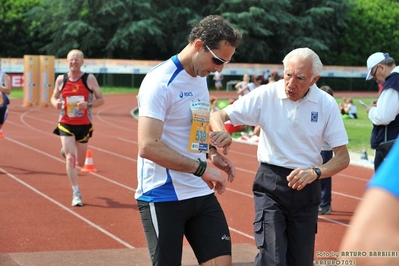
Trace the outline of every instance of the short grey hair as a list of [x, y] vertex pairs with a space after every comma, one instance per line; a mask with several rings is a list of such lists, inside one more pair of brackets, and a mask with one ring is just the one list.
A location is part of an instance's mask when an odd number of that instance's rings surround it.
[[295, 57], [299, 59], [308, 60], [306, 59], [311, 59], [312, 63], [312, 78], [321, 75], [323, 65], [319, 57], [314, 51], [309, 48], [305, 47], [306, 48], [298, 48], [293, 50], [285, 56], [283, 60], [284, 68], [286, 67], [286, 64], [290, 58]]

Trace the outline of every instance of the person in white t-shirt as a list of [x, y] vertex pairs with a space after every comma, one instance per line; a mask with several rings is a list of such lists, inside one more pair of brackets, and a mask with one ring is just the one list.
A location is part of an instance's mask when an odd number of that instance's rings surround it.
[[[209, 146], [209, 137], [210, 98], [207, 83], [207, 77], [210, 73], [223, 70], [224, 65], [230, 61], [240, 43], [242, 36], [240, 32], [232, 28], [229, 23], [220, 16], [210, 14], [192, 28], [187, 46], [179, 53], [149, 71], [142, 82], [138, 96], [139, 117], [138, 126], [138, 149], [137, 172], [138, 185], [135, 193], [149, 250], [153, 265], [181, 265], [183, 238], [187, 238], [200, 265], [231, 265], [231, 241], [228, 225], [222, 209], [215, 195], [215, 191], [221, 195], [226, 187], [226, 180], [219, 169], [226, 173], [228, 182], [235, 178], [235, 169], [231, 161], [217, 151], [216, 147]], [[207, 167], [206, 156], [217, 168]]]
[[[255, 258], [255, 266], [266, 265], [313, 265], [315, 237], [317, 229], [318, 209], [321, 195], [319, 179], [331, 176], [346, 168], [349, 164], [349, 154], [347, 149], [348, 137], [335, 99], [315, 86], [322, 71], [322, 64], [317, 54], [308, 48], [298, 48], [287, 54], [284, 59], [284, 79], [260, 87], [219, 111], [215, 112], [211, 115], [210, 124], [213, 130], [211, 137], [213, 145], [229, 150], [232, 140], [230, 136], [225, 130], [224, 123], [229, 120], [235, 125], [261, 126], [257, 153], [260, 164], [253, 183], [253, 189], [255, 208], [254, 229], [255, 241], [259, 252]], [[323, 165], [320, 153], [325, 140], [331, 147], [335, 156]]]

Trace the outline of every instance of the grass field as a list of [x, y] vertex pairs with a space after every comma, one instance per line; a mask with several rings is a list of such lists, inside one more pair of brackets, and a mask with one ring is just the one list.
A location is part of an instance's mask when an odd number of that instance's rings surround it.
[[[346, 128], [349, 139], [348, 149], [352, 152], [359, 153], [359, 155], [361, 150], [366, 150], [368, 154], [373, 154], [369, 144], [369, 140], [371, 133], [372, 125], [368, 118], [365, 108], [358, 104], [359, 99], [363, 101], [368, 104], [371, 102], [371, 98], [353, 98], [354, 102], [357, 107], [358, 119], [344, 119], [345, 128]], [[104, 94], [131, 93], [137, 93], [139, 89], [125, 88], [117, 88], [101, 87]], [[10, 98], [12, 99], [23, 98], [23, 89], [13, 89]], [[342, 98], [336, 98], [337, 102], [341, 102]], [[223, 99], [218, 99], [219, 103], [223, 101]], [[226, 103], [229, 99], [225, 99]]]

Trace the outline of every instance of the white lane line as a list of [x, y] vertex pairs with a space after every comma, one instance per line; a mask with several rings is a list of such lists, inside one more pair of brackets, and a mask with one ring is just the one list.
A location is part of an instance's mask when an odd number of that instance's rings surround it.
[[324, 217], [326, 216], [320, 216], [319, 214], [318, 218], [324, 220], [328, 221], [332, 223], [338, 224], [346, 227], [350, 227], [349, 224], [347, 224], [331, 219]]
[[[49, 157], [62, 163], [65, 163], [65, 160], [54, 156], [50, 154], [44, 152], [25, 144], [13, 139], [7, 137], [7, 141], [8, 140], [26, 148], [32, 150], [45, 156]], [[128, 186], [108, 178], [102, 175], [92, 172], [90, 172], [90, 174], [107, 181], [116, 185], [127, 189], [134, 192], [137, 191], [133, 188]], [[131, 160], [136, 161], [136, 160], [129, 158], [125, 156], [120, 156], [122, 155], [115, 154], [117, 156]], [[81, 169], [81, 167], [76, 167], [79, 169]], [[111, 154], [113, 154], [114, 153], [108, 152]]]
[[1, 171], [8, 176], [21, 184], [39, 195], [58, 206], [62, 209], [68, 212], [84, 222], [88, 224], [99, 231], [113, 239], [127, 248], [131, 249], [135, 249], [135, 247], [131, 245], [114, 235], [108, 231], [102, 228], [91, 221], [82, 216], [55, 200], [23, 181], [18, 178], [0, 167], [0, 171]]
[[229, 230], [237, 233], [241, 235], [251, 239], [254, 240], [254, 236], [247, 234], [241, 231], [235, 229], [231, 227], [229, 227]]

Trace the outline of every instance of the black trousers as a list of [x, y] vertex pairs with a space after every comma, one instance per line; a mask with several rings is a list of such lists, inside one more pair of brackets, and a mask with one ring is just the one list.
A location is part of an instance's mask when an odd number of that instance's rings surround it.
[[259, 266], [264, 265], [274, 265], [313, 266], [315, 236], [317, 229], [318, 206], [320, 202], [321, 192], [319, 180], [307, 185], [301, 192], [288, 187], [288, 182], [286, 178], [293, 169], [289, 169], [262, 163], [259, 168], [254, 181], [253, 188], [255, 207], [255, 211], [254, 232], [256, 244], [259, 252], [255, 258], [255, 265]]

